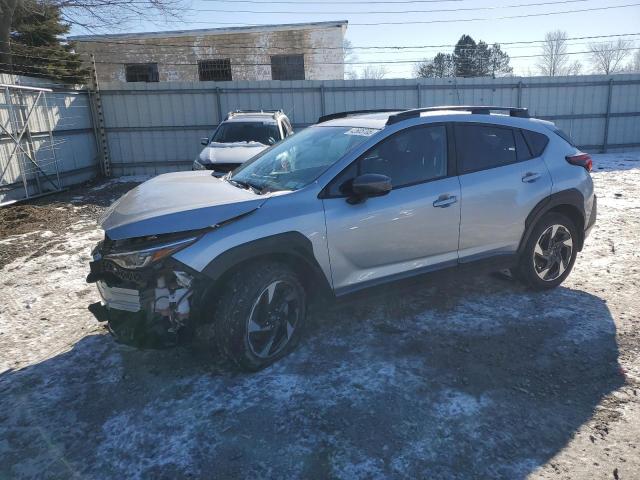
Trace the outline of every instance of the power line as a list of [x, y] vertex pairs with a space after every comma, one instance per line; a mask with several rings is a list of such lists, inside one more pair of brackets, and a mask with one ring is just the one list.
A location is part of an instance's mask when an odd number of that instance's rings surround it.
[[[414, 59], [410, 60], [375, 61], [367, 62], [317, 62], [316, 65], [365, 65], [378, 64], [382, 65], [399, 64], [414, 64], [424, 61], [424, 59]], [[60, 78], [77, 78], [78, 74], [72, 75], [62, 75], [57, 73], [54, 75], [48, 75], [45, 73], [35, 73], [25, 69], [25, 66], [16, 66], [5, 63], [0, 63], [0, 66], [4, 65], [13, 69], [15, 73], [27, 75], [36, 75], [50, 78], [53, 76]], [[163, 62], [162, 65], [181, 66], [196, 66], [199, 64], [186, 62], [181, 63], [173, 62]], [[233, 63], [233, 66], [270, 66], [270, 63]], [[547, 56], [544, 54], [513, 56], [509, 58], [534, 58]], [[631, 48], [613, 49], [609, 51], [623, 51], [640, 50], [640, 47], [629, 47]], [[575, 52], [567, 52], [562, 55], [574, 55], [591, 53], [589, 51], [579, 51]], [[96, 61], [96, 64], [102, 64], [121, 65], [123, 62], [114, 62]], [[75, 73], [72, 71], [58, 68], [58, 72]]]
[[[235, 9], [231, 10], [211, 9], [194, 9], [198, 12], [233, 13], [275, 14], [284, 14], [303, 15], [314, 14], [333, 15], [337, 14], [360, 15], [385, 14], [429, 13], [457, 12], [466, 11], [486, 11], [510, 8], [535, 7], [539, 6], [554, 5], [576, 3], [583, 3], [590, 0], [561, 0], [559, 1], [551, 1], [497, 6], [475, 7], [448, 8], [440, 9], [416, 10], [367, 11], [339, 11], [335, 10], [330, 12], [324, 11], [315, 11], [293, 12], [285, 10], [241, 10]], [[388, 5], [390, 5], [397, 2], [389, 2]]]
[[[413, 51], [418, 54], [420, 50], [429, 49], [435, 49], [459, 46], [473, 48], [474, 44], [440, 44], [435, 45], [391, 46], [374, 46], [352, 47], [356, 49], [372, 49], [382, 54], [393, 53], [398, 50]], [[195, 46], [191, 44], [160, 44], [101, 41], [96, 43], [113, 44], [134, 47], [134, 50], [124, 52], [128, 54], [135, 53], [138, 47], [148, 47], [193, 48], [207, 48], [201, 45]], [[640, 33], [633, 33], [571, 37], [566, 37], [566, 41], [585, 40], [638, 36]], [[527, 48], [538, 47], [537, 43], [542, 43], [546, 40], [528, 40], [530, 41], [494, 42], [502, 46], [507, 45], [513, 48]], [[78, 59], [58, 58], [53, 58], [30, 54], [25, 54], [11, 51], [11, 55], [16, 57], [52, 61], [78, 62]], [[255, 55], [255, 51], [277, 49], [279, 48], [252, 46], [239, 46], [233, 47], [251, 49], [249, 53], [242, 52], [228, 51], [223, 48], [218, 54]], [[323, 51], [337, 49], [343, 50], [341, 47], [310, 47], [295, 51], [299, 53], [312, 53], [316, 51]], [[18, 44], [21, 50], [31, 48], [37, 52], [50, 49], [45, 47], [33, 46]], [[79, 55], [90, 55], [90, 52], [75, 52]], [[379, 52], [382, 49], [393, 51], [387, 52]], [[49, 50], [58, 52], [58, 49], [53, 48]], [[98, 54], [112, 53], [103, 51]], [[289, 51], [291, 47], [282, 47]], [[116, 55], [122, 52], [119, 51], [112, 54]], [[581, 44], [587, 42], [575, 42]], [[598, 42], [602, 44], [607, 42]]]
[[[373, 61], [359, 62], [314, 62], [315, 65], [360, 65], [383, 64], [404, 64], [421, 62], [425, 59], [414, 59], [410, 60]], [[161, 65], [182, 66], [197, 66], [199, 63], [187, 62], [160, 62]], [[232, 66], [271, 66], [271, 63], [233, 63]], [[546, 54], [535, 54], [533, 55], [510, 56], [509, 59], [520, 58], [533, 58], [546, 56]], [[118, 62], [100, 61], [96, 60], [95, 64], [123, 65], [122, 61]], [[616, 51], [635, 50], [640, 49], [640, 47], [628, 47], [630, 48], [625, 48], [606, 50], [601, 51]], [[562, 55], [574, 55], [592, 53], [589, 51], [580, 51], [576, 52], [567, 52]]]
[[[107, 44], [144, 47], [192, 48], [214, 48], [225, 49], [229, 47], [254, 50], [261, 49], [284, 50], [288, 51], [292, 50], [290, 46], [280, 47], [276, 46], [262, 47], [254, 45], [242, 44], [205, 44], [183, 43], [173, 44], [126, 41], [96, 40], [86, 40], [87, 43]], [[382, 46], [353, 46], [349, 49], [358, 50], [373, 50], [388, 49], [395, 50], [414, 49], [441, 48], [454, 47], [459, 44], [433, 44], [431, 45], [418, 45], [402, 46], [398, 45]], [[640, 33], [627, 33], [625, 34], [615, 34], [572, 37], [567, 37], [566, 40], [586, 40], [632, 36], [638, 36]], [[539, 43], [545, 43], [544, 39], [540, 40], [519, 41], [505, 42], [487, 42], [488, 44], [511, 45], [523, 45]], [[303, 50], [307, 51], [346, 50], [343, 46], [327, 46], [323, 47], [308, 47]], [[86, 41], [79, 41], [76, 43], [83, 43]]]
[[[76, 59], [55, 58], [41, 57], [41, 56], [12, 53], [12, 56], [19, 58], [49, 61], [54, 67], [56, 62], [77, 62]], [[381, 63], [379, 64], [390, 63], [404, 63], [404, 62], [370, 61], [360, 61], [356, 62], [313, 62], [316, 64], [326, 64], [335, 65], [339, 64], [350, 65], [363, 65]], [[101, 64], [109, 64], [118, 65], [128, 63], [132, 63], [121, 60], [117, 61], [97, 60], [96, 63]], [[234, 62], [234, 66], [265, 66], [271, 64], [259, 63], [238, 63]], [[172, 63], [164, 62], [150, 62], [153, 63], [160, 63], [164, 65], [198, 65], [198, 63]], [[509, 56], [509, 58], [528, 58], [532, 56], [523, 55], [516, 56]], [[409, 60], [405, 62], [418, 62], [424, 61], [424, 58], [417, 60]], [[614, 49], [617, 50], [632, 50], [639, 47], [630, 47], [632, 48]], [[34, 65], [33, 68], [45, 68], [45, 65]], [[580, 42], [571, 45], [579, 45], [584, 44], [584, 42]], [[30, 67], [29, 66], [18, 64], [14, 66]], [[582, 53], [590, 53], [590, 51], [584, 52], [575, 52], [575, 54]], [[411, 53], [420, 53], [418, 50]], [[533, 57], [538, 56], [545, 56], [543, 55], [533, 55]], [[607, 42], [600, 42], [601, 45]], [[381, 52], [384, 53], [394, 53], [392, 52]], [[127, 52], [131, 54], [136, 52]], [[83, 55], [89, 55], [87, 52]], [[473, 49], [467, 49], [472, 51]]]
[[[466, 23], [480, 21], [493, 21], [550, 16], [578, 13], [601, 11], [640, 6], [640, 3], [598, 7], [550, 12], [545, 12], [489, 18], [446, 19], [423, 20], [425, 21], [413, 20], [389, 22], [377, 22], [349, 23], [350, 26], [371, 26], [394, 25], [420, 25], [433, 24], [456, 23]], [[227, 22], [195, 21], [172, 20], [168, 20], [164, 23], [183, 24], [187, 23], [191, 24], [224, 25], [244, 26], [269, 26], [266, 24]]]
[[[461, 2], [466, 0], [410, 0], [388, 1], [382, 1], [376, 0], [372, 1], [364, 0], [361, 1], [349, 0], [343, 1], [306, 1], [305, 4], [334, 5], [343, 5], [352, 4], [356, 5], [369, 4], [383, 4], [387, 5], [392, 4], [418, 4], [441, 3], [446, 3]], [[260, 5], [283, 4], [300, 4], [300, 1], [292, 0], [263, 1], [249, 0], [203, 0], [206, 1], [220, 3], [231, 3], [235, 4], [240, 3], [247, 3]]]

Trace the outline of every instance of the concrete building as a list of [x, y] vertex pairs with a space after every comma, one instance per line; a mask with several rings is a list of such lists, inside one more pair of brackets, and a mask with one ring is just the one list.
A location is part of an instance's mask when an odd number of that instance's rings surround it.
[[98, 81], [145, 82], [190, 81], [269, 80], [327, 80], [344, 78], [344, 53], [342, 47], [348, 21], [333, 21], [293, 24], [123, 34], [78, 36], [69, 38], [76, 43], [77, 52], [94, 55]]

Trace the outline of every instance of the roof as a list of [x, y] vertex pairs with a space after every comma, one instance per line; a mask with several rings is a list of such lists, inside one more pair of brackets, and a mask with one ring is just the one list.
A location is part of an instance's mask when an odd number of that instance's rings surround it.
[[337, 20], [333, 21], [314, 22], [282, 24], [244, 26], [202, 29], [182, 30], [147, 32], [114, 34], [70, 36], [67, 40], [80, 41], [85, 41], [100, 40], [116, 38], [146, 38], [169, 37], [188, 37], [208, 35], [219, 35], [245, 33], [295, 30], [337, 27], [344, 27], [348, 25], [348, 20]]
[[276, 120], [273, 115], [261, 114], [255, 113], [257, 114], [251, 114], [238, 116], [234, 116], [227, 119], [223, 120], [223, 123], [236, 122], [259, 122], [271, 124], [275, 124]]
[[224, 121], [227, 122], [251, 122], [260, 121], [264, 123], [276, 123], [276, 118], [286, 116], [282, 110], [266, 110], [262, 111], [254, 110], [236, 110], [228, 113]]
[[[404, 110], [389, 111], [359, 114], [355, 114], [323, 122], [318, 125], [322, 126], [362, 127], [369, 128], [382, 129], [386, 127], [390, 116], [403, 112]], [[438, 110], [425, 112], [420, 112], [419, 117], [450, 117], [454, 116], [458, 117], [462, 116], [469, 117], [482, 121], [490, 116], [494, 122], [509, 125], [523, 125], [533, 120], [538, 121], [538, 119], [530, 118], [520, 118], [502, 114], [473, 114], [467, 111], [453, 110], [449, 110], [443, 106], [442, 110]]]

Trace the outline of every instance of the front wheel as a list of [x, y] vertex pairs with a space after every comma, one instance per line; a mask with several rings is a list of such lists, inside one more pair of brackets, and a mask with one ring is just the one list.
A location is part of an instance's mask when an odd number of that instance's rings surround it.
[[538, 223], [533, 230], [522, 253], [516, 272], [517, 277], [533, 288], [540, 290], [554, 288], [561, 284], [569, 274], [573, 267], [577, 253], [577, 230], [573, 222], [564, 215], [557, 213], [551, 213], [544, 216]]
[[218, 299], [213, 328], [216, 341], [219, 347], [228, 357], [245, 370], [255, 371], [263, 368], [290, 352], [298, 342], [306, 316], [306, 293], [297, 275], [287, 265], [269, 262], [241, 269], [231, 276], [224, 287]]

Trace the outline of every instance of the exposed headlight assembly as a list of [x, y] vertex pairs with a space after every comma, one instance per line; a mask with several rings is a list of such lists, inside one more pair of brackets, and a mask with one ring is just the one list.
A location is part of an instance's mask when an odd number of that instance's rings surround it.
[[139, 250], [108, 254], [104, 258], [113, 262], [125, 269], [139, 269], [144, 268], [194, 243], [200, 236], [194, 236], [183, 239], [166, 243], [159, 244]]

